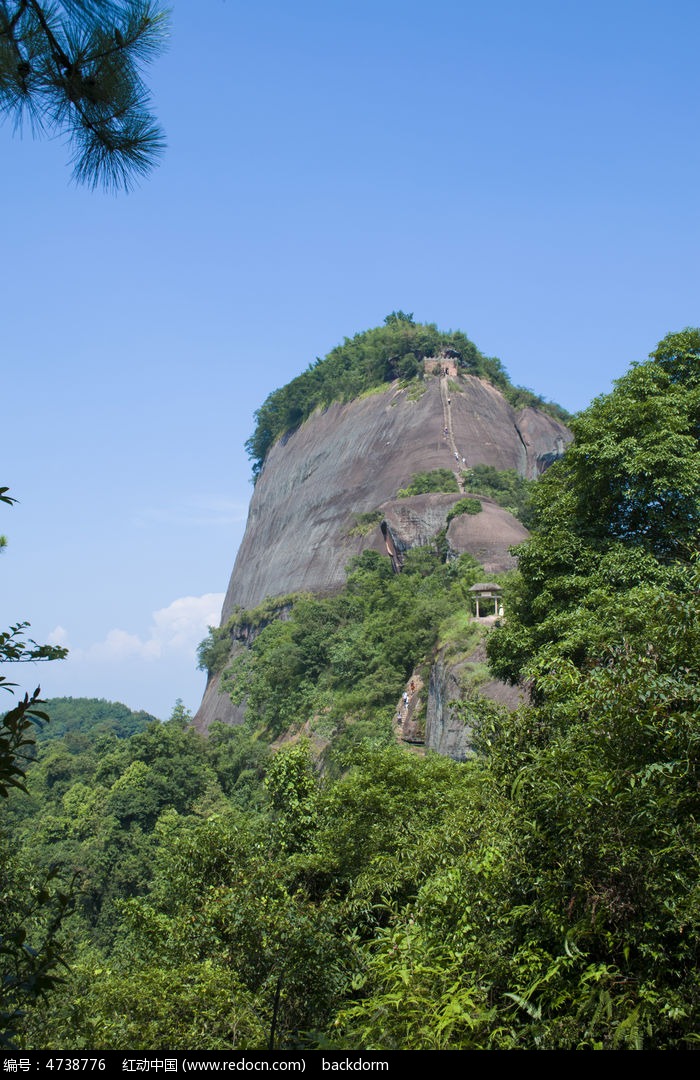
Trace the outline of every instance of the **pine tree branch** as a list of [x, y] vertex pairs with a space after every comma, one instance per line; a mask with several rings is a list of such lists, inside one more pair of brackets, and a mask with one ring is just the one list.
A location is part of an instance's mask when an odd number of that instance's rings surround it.
[[163, 136], [149, 109], [148, 93], [138, 73], [137, 62], [145, 63], [162, 50], [167, 14], [148, 0], [127, 0], [99, 5], [89, 0], [61, 0], [67, 18], [60, 19], [38, 0], [19, 0], [14, 10], [3, 0], [0, 5], [0, 49], [4, 45], [5, 59], [0, 51], [0, 111], [13, 112], [18, 126], [26, 109], [36, 129], [49, 128], [65, 132], [73, 144], [74, 179], [92, 186], [129, 190], [135, 178], [149, 171], [164, 148]]

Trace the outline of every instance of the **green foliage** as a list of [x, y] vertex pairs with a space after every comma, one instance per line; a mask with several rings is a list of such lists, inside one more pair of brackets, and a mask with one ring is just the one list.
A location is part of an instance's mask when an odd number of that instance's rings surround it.
[[121, 962], [107, 964], [98, 956], [81, 959], [74, 965], [67, 989], [71, 990], [55, 1008], [38, 1009], [27, 1026], [27, 1041], [43, 1049], [56, 1050], [69, 1045], [74, 1052], [84, 1050], [159, 1051], [226, 1051], [265, 1047], [265, 1023], [250, 994], [230, 970], [211, 959], [168, 966], [153, 960], [137, 964]]
[[543, 654], [537, 680], [543, 703], [510, 715], [494, 710], [485, 715], [480, 745], [487, 758], [467, 766], [463, 804], [447, 804], [410, 850], [420, 887], [364, 949], [357, 999], [340, 1008], [335, 1025], [335, 1044], [342, 1047], [554, 1049], [683, 1048], [698, 1042], [700, 911], [698, 888], [698, 663], [700, 638], [699, 574], [694, 572], [683, 598], [649, 589], [644, 599], [645, 623], [585, 673]]
[[[26, 622], [22, 622], [12, 626], [9, 630], [0, 632], [0, 661], [4, 663], [31, 663], [65, 658], [68, 650], [60, 646], [44, 645], [38, 645], [34, 640], [25, 637], [25, 630], [30, 624]], [[2, 677], [0, 683], [4, 684], [5, 690], [15, 686]]]
[[653, 360], [635, 367], [617, 383], [613, 393], [597, 400], [574, 422], [575, 443], [556, 476], [568, 475], [575, 495], [571, 510], [578, 533], [603, 541], [616, 540], [639, 547], [660, 559], [684, 557], [694, 550], [700, 522], [700, 382], [697, 375], [700, 358], [695, 353], [694, 366], [689, 365], [688, 354], [675, 359], [667, 355], [662, 341], [658, 351], [666, 358], [661, 362]]
[[[513, 715], [476, 698], [465, 706], [477, 724], [481, 757], [463, 765], [428, 754], [424, 759], [368, 740], [334, 749], [333, 767], [318, 776], [305, 740], [255, 763], [255, 752], [270, 752], [247, 731], [216, 726], [209, 743], [168, 723], [94, 753], [89, 777], [86, 746], [60, 759], [57, 745], [41, 748], [31, 785], [52, 792], [53, 807], [21, 828], [28, 845], [62, 855], [57, 839], [72, 829], [82, 837], [82, 864], [95, 875], [88, 851], [105, 831], [107, 803], [130, 790], [103, 856], [105, 879], [120, 881], [110, 905], [111, 937], [86, 935], [83, 910], [73, 918], [84, 940], [65, 983], [23, 1022], [23, 1046], [112, 1048], [324, 1046], [387, 1049], [468, 1049], [683, 1048], [697, 1040], [700, 990], [699, 801], [700, 571], [691, 570], [683, 593], [650, 587], [618, 596], [619, 624], [627, 636], [584, 670], [543, 649], [533, 670], [541, 702]], [[385, 602], [392, 611], [401, 594], [384, 590], [405, 578], [412, 602], [447, 590], [452, 614], [441, 621], [444, 637], [457, 632], [472, 565], [454, 570], [417, 551], [402, 575], [382, 576], [385, 560], [368, 551], [353, 563], [345, 605], [357, 603], [370, 622]], [[265, 627], [256, 642], [278, 625], [321, 679], [329, 612], [303, 598], [285, 621]], [[250, 767], [258, 768], [258, 803], [203, 802], [193, 781], [209, 768], [232, 794]], [[124, 823], [129, 812], [141, 817], [129, 824], [130, 852], [149, 868], [138, 886], [125, 873]], [[165, 782], [169, 789], [156, 817], [143, 799]], [[180, 786], [193, 783], [189, 801], [176, 803]]]
[[[651, 586], [618, 598], [618, 621], [609, 629], [611, 644], [585, 672], [544, 648], [533, 668], [540, 704], [503, 729], [495, 745], [493, 767], [511, 788], [518, 816], [521, 850], [529, 868], [521, 883], [538, 896], [537, 918], [529, 911], [529, 938], [544, 948], [539, 964], [529, 966], [530, 987], [523, 979], [509, 988], [537, 1007], [539, 1037], [561, 1046], [562, 1017], [579, 1009], [585, 1018], [570, 1034], [584, 1045], [682, 1047], [697, 1038], [699, 983], [697, 973], [700, 921], [697, 882], [698, 742], [699, 573], [692, 571], [681, 594]], [[545, 983], [548, 964], [558, 973]]]
[[387, 903], [414, 894], [416, 880], [421, 877], [412, 861], [418, 836], [443, 815], [444, 806], [453, 798], [464, 773], [463, 767], [432, 754], [421, 761], [395, 745], [379, 749], [366, 744], [345, 755], [345, 770], [334, 783], [328, 783], [316, 798], [317, 831], [314, 841], [317, 863], [332, 880], [334, 889], [341, 891], [361, 924], [385, 924], [388, 916]]
[[264, 800], [262, 784], [271, 754], [269, 745], [241, 727], [216, 723], [211, 726], [207, 744], [208, 754], [222, 790], [235, 805], [246, 808], [258, 808]]
[[315, 819], [317, 796], [317, 782], [312, 758], [308, 742], [302, 740], [295, 745], [281, 749], [273, 758], [266, 774], [265, 785], [270, 795], [272, 808], [278, 814], [278, 834], [283, 845], [290, 852], [303, 848], [306, 844]]
[[411, 315], [399, 311], [387, 316], [384, 325], [347, 338], [324, 358], [318, 358], [307, 370], [284, 387], [272, 392], [256, 413], [256, 428], [245, 445], [253, 464], [254, 479], [258, 477], [268, 451], [277, 439], [296, 428], [317, 408], [325, 408], [335, 401], [350, 401], [371, 388], [380, 387], [396, 379], [410, 380], [423, 375], [423, 360], [447, 348], [457, 353], [461, 372], [486, 378], [504, 392], [508, 399], [523, 398], [515, 407], [527, 404], [547, 409], [565, 419], [566, 414], [556, 406], [549, 406], [530, 392], [513, 388], [499, 359], [485, 357], [461, 331], [440, 332], [435, 324], [415, 323]]
[[437, 643], [438, 649], [443, 650], [447, 658], [458, 658], [465, 655], [476, 646], [481, 637], [481, 629], [472, 617], [471, 604], [465, 603], [441, 624]]
[[[0, 1046], [10, 1045], [24, 1010], [57, 985], [62, 959], [60, 932], [65, 913], [70, 903], [70, 893], [61, 891], [53, 886], [54, 871], [36, 878], [2, 828], [0, 830]], [[0, 719], [0, 796], [7, 801], [11, 793], [18, 790], [28, 793], [25, 783], [35, 744], [34, 727], [48, 721], [38, 686], [31, 695], [27, 694]], [[66, 657], [66, 649], [41, 645], [24, 636], [28, 623], [22, 621], [0, 634], [0, 660], [4, 663], [38, 662]], [[15, 684], [0, 675], [0, 688], [14, 694]], [[15, 500], [7, 495], [8, 487], [1, 487], [0, 501], [11, 506]]]
[[[237, 703], [245, 699], [249, 724], [271, 737], [299, 728], [310, 721], [343, 744], [358, 737], [347, 729], [350, 722], [365, 721], [364, 735], [386, 739], [393, 708], [407, 677], [434, 646], [442, 621], [465, 604], [465, 591], [474, 579], [473, 561], [467, 559], [445, 564], [436, 551], [417, 549], [407, 553], [401, 575], [395, 575], [386, 556], [369, 550], [349, 563], [346, 590], [328, 598], [297, 597], [283, 619], [270, 622], [257, 635], [247, 651], [236, 658], [223, 675], [221, 685]], [[244, 612], [237, 617], [245, 622], [248, 617]]]
[[76, 899], [77, 914], [92, 940], [106, 946], [114, 937], [116, 902], [145, 892], [152, 875], [156, 822], [167, 810], [182, 814], [215, 811], [225, 800], [224, 789], [247, 805], [252, 798], [241, 775], [259, 761], [228, 739], [214, 738], [208, 743], [192, 729], [184, 730], [177, 719], [164, 724], [158, 722], [126, 739], [96, 732], [94, 738], [69, 732], [65, 737], [39, 745], [31, 773], [31, 798], [24, 809], [9, 807], [5, 818], [20, 846], [32, 856], [38, 873], [60, 863], [68, 880], [77, 872], [81, 884]]
[[482, 505], [479, 500], [471, 497], [467, 497], [458, 501], [449, 511], [446, 519], [448, 524], [457, 516], [467, 515], [471, 516], [482, 512]]
[[72, 902], [72, 888], [61, 885], [55, 869], [39, 876], [31, 860], [20, 853], [0, 834], [0, 1017], [0, 1047], [12, 1047], [27, 1010], [33, 1007], [60, 985], [67, 969], [65, 962], [66, 949], [64, 923]]
[[[48, 721], [48, 715], [37, 707], [43, 703], [39, 696], [39, 687], [31, 696], [25, 694], [24, 699], [14, 708], [6, 713], [0, 722], [0, 797], [7, 798], [11, 789], [19, 789], [26, 792], [25, 782], [27, 765], [31, 758], [35, 742], [34, 733], [36, 724]], [[4, 678], [0, 677], [0, 683], [5, 684]], [[7, 684], [1, 687], [7, 689]]]
[[579, 666], [613, 640], [607, 626], [620, 626], [615, 617], [618, 594], [653, 584], [664, 590], [685, 589], [685, 563], [696, 548], [700, 521], [700, 388], [696, 375], [698, 359], [690, 347], [698, 338], [697, 330], [667, 337], [648, 362], [634, 366], [608, 396], [599, 398], [571, 424], [576, 438], [564, 457], [543, 475], [533, 493], [536, 534], [519, 552], [520, 577], [506, 598], [508, 622], [491, 636], [489, 648], [494, 668], [501, 676], [516, 680], [538, 650], [550, 643]]
[[238, 639], [246, 640], [251, 633], [257, 631], [278, 618], [283, 611], [296, 599], [296, 593], [267, 599], [254, 609], [245, 610], [237, 608], [223, 626], [217, 628], [209, 626], [208, 635], [197, 647], [198, 668], [206, 671], [210, 677], [221, 672], [228, 661], [234, 641]]
[[425, 472], [421, 472], [413, 475], [407, 487], [399, 490], [396, 498], [404, 498], [429, 492], [446, 492], [451, 493], [459, 491], [459, 485], [453, 472], [448, 469], [443, 468]]
[[147, 0], [110, 0], [106, 3], [60, 1], [50, 5], [33, 0], [7, 0], [0, 5], [0, 112], [10, 116], [18, 129], [27, 118], [33, 131], [68, 136], [76, 180], [95, 186], [101, 185], [109, 189], [127, 189], [153, 166], [164, 147], [162, 134], [149, 110], [149, 96], [138, 71], [163, 49], [167, 25], [165, 10]]
[[491, 498], [528, 526], [532, 523], [532, 512], [531, 497], [536, 481], [528, 480], [518, 474], [516, 470], [499, 470], [490, 465], [477, 464], [463, 473], [464, 484], [468, 490]]
[[347, 536], [361, 536], [366, 535], [379, 525], [383, 518], [383, 511], [378, 510], [361, 513], [355, 513], [353, 516], [353, 525], [348, 531]]
[[[669, 356], [670, 370], [634, 371], [584, 417], [573, 465], [559, 464], [535, 495], [540, 527], [521, 554], [520, 575], [512, 588], [513, 614], [492, 636], [490, 650], [504, 674], [526, 672], [533, 688], [534, 704], [509, 715], [492, 709], [481, 716], [478, 744], [485, 757], [471, 765], [472, 793], [457, 822], [445, 816], [418, 894], [366, 950], [358, 1000], [341, 1008], [336, 1020], [337, 1046], [557, 1049], [681, 1048], [698, 1045], [700, 922], [698, 898], [698, 687], [700, 572], [687, 556], [686, 530], [695, 510], [674, 513], [683, 485], [663, 483], [670, 511], [663, 537], [656, 527], [659, 507], [633, 493], [645, 490], [645, 477], [616, 473], [626, 460], [637, 466], [655, 437], [662, 448], [660, 471], [686, 477], [693, 460], [676, 460], [664, 435], [659, 402], [641, 410], [651, 384], [662, 395], [682, 381], [688, 429], [697, 426], [695, 332], [685, 332], [680, 343], [670, 338], [655, 355]], [[614, 454], [626, 415], [635, 417], [633, 446]], [[637, 503], [634, 516], [620, 517], [615, 485]], [[418, 866], [431, 844], [427, 834], [411, 855]], [[588, 489], [607, 469], [608, 481], [591, 500]], [[675, 390], [668, 411], [671, 427], [677, 423]], [[599, 514], [598, 498], [606, 491], [608, 516]]]
[[169, 719], [169, 723], [173, 724], [183, 729], [187, 727], [192, 722], [192, 715], [191, 710], [184, 706], [181, 698], [177, 698]]
[[224, 626], [222, 627], [209, 627], [207, 636], [197, 647], [198, 668], [207, 672], [209, 677], [220, 673], [228, 661], [232, 645], [231, 627]]
[[143, 730], [157, 718], [141, 710], [137, 711], [132, 710], [122, 703], [93, 698], [77, 698], [67, 697], [47, 699], [44, 703], [45, 711], [51, 716], [51, 724], [38, 728], [36, 735], [38, 742], [56, 739], [62, 739], [69, 735], [97, 737], [104, 734], [112, 733], [119, 738], [124, 738]]
[[[68, 1024], [84, 1046], [96, 1037], [100, 1046], [140, 1047], [199, 1046], [216, 1049], [229, 1045], [262, 1048], [277, 1043], [285, 1044], [327, 1019], [328, 1005], [341, 984], [342, 941], [332, 934], [332, 919], [323, 904], [313, 904], [296, 880], [296, 872], [285, 848], [276, 849], [276, 837], [265, 818], [226, 812], [204, 820], [163, 814], [158, 825], [159, 842], [153, 883], [148, 897], [135, 898], [122, 905], [122, 928], [108, 965], [96, 964], [98, 979], [83, 980], [78, 993], [80, 1011], [67, 1014], [58, 1001], [41, 1018], [40, 1036], [58, 1043]], [[134, 987], [137, 974], [144, 976], [138, 1007], [131, 1007], [120, 983]]]
[[448, 805], [454, 814], [463, 801], [461, 790], [462, 768], [443, 758], [417, 759], [394, 747], [381, 752], [360, 751], [338, 781], [320, 783], [312, 769], [306, 745], [296, 744], [277, 753], [268, 783], [271, 800], [267, 811], [243, 814], [226, 808], [206, 818], [163, 812], [154, 829], [159, 842], [152, 855], [153, 875], [147, 894], [130, 898], [114, 911], [119, 931], [108, 953], [84, 944], [76, 956], [63, 994], [55, 995], [25, 1023], [24, 1045], [141, 1049], [196, 1046], [208, 1049], [305, 1045], [311, 1031], [328, 1030], [336, 1007], [362, 978], [361, 945], [388, 923], [389, 904], [414, 898], [426, 863], [414, 864], [416, 839], [439, 824]]
[[684, 331], [667, 335], [649, 356], [668, 375], [671, 382], [695, 388], [700, 382], [700, 329], [687, 327]]
[[[700, 567], [690, 486], [700, 433], [693, 331], [663, 342], [651, 367], [642, 364], [580, 420], [581, 439], [536, 487], [537, 526], [511, 585], [508, 618], [491, 636], [494, 661], [504, 673], [528, 675], [531, 701], [512, 714], [473, 694], [461, 710], [474, 727], [477, 756], [463, 765], [429, 754], [419, 758], [394, 744], [388, 717], [407, 676], [440, 645], [449, 655], [473, 649], [475, 628], [468, 620], [469, 587], [480, 572], [465, 556], [449, 564], [427, 549], [408, 551], [401, 575], [377, 552], [367, 551], [350, 563], [346, 588], [334, 597], [295, 596], [276, 620], [261, 612], [236, 614], [241, 632], [255, 622], [257, 632], [222, 680], [247, 697], [251, 728], [214, 728], [208, 743], [174, 719], [127, 738], [70, 736], [40, 748], [30, 773], [32, 796], [5, 802], [19, 844], [6, 872], [9, 911], [18, 909], [21, 876], [57, 860], [82, 868], [84, 887], [69, 927], [78, 940], [67, 981], [20, 1020], [22, 1047], [170, 1048], [174, 1047], [434, 1049], [683, 1049], [698, 1045], [700, 1006]], [[307, 741], [288, 740], [274, 756], [260, 737], [322, 722], [336, 729], [320, 770]], [[666, 436], [662, 398], [673, 430], [686, 409], [681, 461]], [[640, 468], [649, 455], [662, 483], [647, 506], [650, 478]], [[625, 415], [635, 419], [616, 458], [609, 433], [620, 443]]]
[[694, 553], [699, 522], [700, 416], [697, 331], [686, 331], [663, 341], [647, 363], [636, 366], [574, 423], [576, 442], [539, 483], [534, 497], [537, 529], [520, 554], [520, 573], [511, 594], [508, 620], [489, 639], [493, 667], [504, 676], [529, 676], [535, 704], [502, 726], [493, 742], [492, 769], [512, 791], [521, 851], [528, 869], [520, 883], [522, 895], [537, 895], [537, 915], [527, 908], [529, 959], [521, 945], [508, 991], [532, 1019], [528, 1038], [538, 1045], [681, 1047], [697, 1042], [699, 914], [696, 880], [698, 740], [699, 575]]

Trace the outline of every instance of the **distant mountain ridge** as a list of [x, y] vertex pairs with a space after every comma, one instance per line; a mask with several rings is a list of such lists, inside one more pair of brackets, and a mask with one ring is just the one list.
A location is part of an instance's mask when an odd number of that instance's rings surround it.
[[35, 734], [38, 741], [47, 741], [62, 738], [70, 734], [82, 736], [86, 735], [113, 734], [119, 738], [128, 738], [132, 735], [144, 730], [158, 718], [142, 710], [134, 711], [124, 704], [96, 698], [84, 698], [63, 697], [47, 699], [42, 708], [50, 717], [50, 722], [37, 727]]

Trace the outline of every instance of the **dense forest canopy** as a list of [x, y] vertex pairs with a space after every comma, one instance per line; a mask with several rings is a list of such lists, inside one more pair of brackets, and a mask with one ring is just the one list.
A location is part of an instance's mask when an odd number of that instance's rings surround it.
[[[634, 365], [615, 385], [613, 392], [598, 398], [571, 425], [575, 438], [562, 460], [551, 467], [532, 490], [535, 529], [531, 541], [519, 551], [520, 581], [509, 600], [509, 619], [490, 641], [491, 664], [501, 677], [517, 680], [545, 647], [580, 666], [596, 656], [612, 625], [620, 626], [621, 597], [653, 587], [683, 596], [688, 584], [688, 565], [697, 554], [700, 524], [700, 331], [689, 329], [664, 339], [646, 362]], [[632, 613], [627, 611], [622, 624], [632, 625]]]
[[[22, 1049], [216, 1050], [273, 1049], [698, 1049], [700, 1033], [700, 330], [671, 336], [576, 420], [576, 442], [533, 489], [533, 536], [520, 552], [519, 571], [504, 583], [507, 618], [488, 638], [493, 668], [504, 677], [527, 679], [531, 701], [510, 713], [472, 692], [462, 706], [474, 729], [474, 758], [463, 763], [397, 746], [390, 709], [408, 674], [450, 647], [465, 657], [476, 633], [466, 600], [475, 567], [464, 559], [451, 563], [440, 543], [411, 552], [403, 574], [393, 575], [385, 558], [370, 550], [350, 564], [346, 589], [332, 598], [285, 597], [285, 619], [273, 619], [270, 605], [234, 616], [261, 629], [245, 659], [227, 673], [232, 691], [247, 694], [249, 716], [241, 726], [213, 725], [207, 740], [191, 728], [183, 709], [124, 738], [106, 730], [99, 706], [91, 732], [85, 705], [79, 731], [41, 742], [0, 809], [0, 1039]], [[26, 747], [33, 702], [5, 716], [5, 773]], [[224, 627], [199, 652], [208, 667], [226, 666]], [[488, 473], [480, 481], [510, 501], [525, 495], [508, 478]]]
[[460, 371], [487, 379], [500, 390], [516, 408], [531, 405], [548, 410], [564, 422], [569, 416], [561, 407], [548, 403], [530, 391], [512, 386], [500, 360], [483, 355], [462, 331], [441, 332], [435, 324], [417, 324], [409, 313], [394, 312], [387, 316], [383, 325], [347, 338], [324, 358], [319, 358], [304, 372], [285, 386], [271, 393], [255, 414], [256, 428], [246, 444], [255, 477], [259, 474], [267, 453], [276, 439], [300, 425], [318, 406], [325, 407], [336, 401], [349, 401], [366, 391], [398, 379], [410, 380], [423, 374], [423, 359], [437, 355], [443, 350], [451, 350]]

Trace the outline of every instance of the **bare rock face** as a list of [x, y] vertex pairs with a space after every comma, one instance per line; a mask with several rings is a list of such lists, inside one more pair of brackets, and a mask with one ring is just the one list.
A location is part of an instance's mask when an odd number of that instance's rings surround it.
[[529, 534], [520, 521], [492, 500], [479, 496], [482, 509], [478, 515], [464, 515], [453, 518], [447, 532], [447, 538], [450, 548], [454, 551], [460, 553], [468, 552], [482, 565], [487, 574], [498, 574], [515, 567], [516, 563], [515, 557], [510, 553], [510, 548], [523, 542]]
[[425, 748], [457, 760], [464, 760], [472, 755], [470, 740], [472, 729], [459, 714], [455, 706], [463, 697], [460, 676], [460, 666], [446, 664], [442, 657], [438, 657], [431, 668], [425, 730]]
[[235, 705], [228, 694], [222, 693], [220, 688], [221, 674], [215, 674], [208, 679], [203, 698], [198, 711], [193, 720], [193, 727], [202, 732], [206, 732], [212, 723], [219, 722], [232, 725], [242, 724], [245, 718], [245, 705]]
[[[473, 652], [457, 661], [451, 661], [439, 654], [431, 668], [425, 729], [425, 748], [457, 760], [465, 760], [474, 754], [471, 744], [473, 729], [470, 717], [469, 699], [465, 700], [465, 687], [469, 684], [470, 671], [474, 666], [486, 663], [486, 651], [482, 641]], [[512, 710], [527, 699], [522, 687], [508, 685], [497, 680], [490, 680], [479, 684], [476, 688], [479, 695]]]
[[[493, 385], [474, 376], [462, 375], [450, 381], [430, 376], [403, 389], [398, 383], [345, 404], [336, 404], [315, 413], [271, 448], [255, 487], [244, 536], [234, 566], [222, 612], [222, 626], [237, 607], [251, 609], [267, 598], [299, 591], [327, 594], [344, 586], [347, 561], [368, 547], [388, 553], [399, 569], [402, 552], [430, 541], [447, 523], [447, 513], [462, 494], [424, 494], [397, 500], [397, 490], [406, 487], [415, 473], [447, 468], [459, 475], [463, 469], [479, 464], [516, 470], [525, 477], [536, 477], [572, 438], [567, 428], [550, 416], [530, 407], [516, 411]], [[452, 519], [446, 536], [454, 553], [471, 552], [488, 573], [497, 573], [515, 565], [509, 547], [524, 540], [528, 533], [515, 518], [491, 500], [481, 497], [482, 513]], [[221, 700], [216, 677], [210, 680], [195, 722], [202, 731], [216, 718], [237, 720], [230, 705]], [[377, 524], [359, 532], [355, 516], [376, 511]]]
[[[252, 608], [268, 597], [301, 590], [322, 594], [344, 585], [344, 568], [349, 558], [369, 545], [365, 536], [351, 535], [355, 514], [377, 510], [390, 503], [396, 514], [404, 513], [394, 500], [398, 490], [407, 485], [413, 474], [447, 467], [457, 471], [476, 464], [488, 464], [500, 469], [515, 469], [522, 475], [535, 478], [540, 470], [538, 462], [572, 438], [565, 426], [535, 409], [514, 410], [496, 388], [474, 376], [459, 377], [460, 391], [450, 391], [452, 430], [460, 461], [456, 460], [444, 432], [446, 424], [439, 378], [428, 378], [423, 394], [415, 400], [415, 387], [389, 389], [313, 414], [301, 427], [278, 442], [269, 453], [252, 498], [246, 531], [235, 563], [221, 617], [225, 622], [235, 607]], [[487, 512], [497, 533], [495, 518], [515, 520], [497, 507]], [[503, 538], [501, 552], [526, 535], [515, 525], [518, 536]], [[425, 525], [435, 536], [434, 519]], [[447, 509], [459, 498], [447, 496]]]

